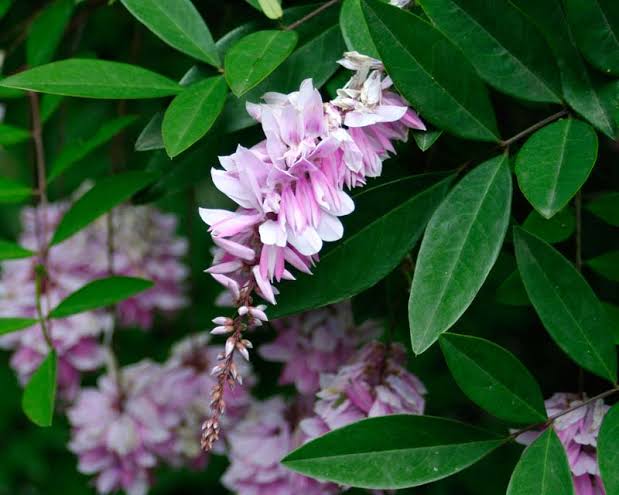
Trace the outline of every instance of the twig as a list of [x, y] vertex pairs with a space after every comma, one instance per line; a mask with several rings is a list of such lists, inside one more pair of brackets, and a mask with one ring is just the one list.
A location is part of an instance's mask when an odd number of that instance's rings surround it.
[[515, 142], [529, 135], [548, 124], [568, 114], [568, 109], [564, 109], [540, 121], [518, 133], [512, 137], [506, 140], [500, 141], [499, 146], [504, 148], [508, 147]]
[[339, 2], [339, 0], [330, 0], [313, 11], [304, 16], [298, 20], [285, 27], [284, 26], [284, 30], [294, 30], [302, 24], [325, 10]]

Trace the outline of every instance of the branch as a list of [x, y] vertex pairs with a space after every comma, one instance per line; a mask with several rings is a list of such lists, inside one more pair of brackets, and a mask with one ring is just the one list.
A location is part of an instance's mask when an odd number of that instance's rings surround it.
[[302, 24], [332, 6], [339, 2], [339, 0], [330, 0], [313, 11], [304, 16], [298, 20], [285, 27], [284, 26], [284, 30], [294, 30]]
[[520, 132], [508, 139], [499, 142], [499, 146], [504, 148], [508, 147], [515, 142], [529, 135], [543, 127], [548, 124], [568, 114], [568, 109], [564, 109], [542, 120]]

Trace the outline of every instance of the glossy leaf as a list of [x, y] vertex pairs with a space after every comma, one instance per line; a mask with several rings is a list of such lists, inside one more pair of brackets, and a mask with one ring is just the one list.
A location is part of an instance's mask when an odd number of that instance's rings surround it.
[[133, 116], [123, 116], [106, 122], [105, 121], [93, 136], [85, 140], [70, 143], [63, 148], [58, 156], [51, 164], [49, 173], [48, 182], [51, 183], [63, 173], [79, 162], [99, 147], [106, 143], [119, 133], [125, 129], [137, 119]]
[[75, 4], [74, 0], [54, 0], [36, 16], [29, 28], [28, 35], [26, 42], [26, 58], [29, 66], [31, 67], [47, 63], [51, 61], [62, 39], [66, 27], [70, 19]]
[[188, 148], [206, 134], [215, 122], [223, 109], [227, 93], [227, 86], [223, 77], [218, 76], [193, 84], [174, 99], [166, 111], [162, 123], [162, 135], [166, 150], [170, 157], [176, 156]]
[[605, 310], [610, 323], [611, 333], [614, 337], [615, 343], [619, 346], [619, 306], [609, 303], [602, 303]]
[[392, 415], [363, 420], [333, 431], [302, 446], [283, 459], [282, 463], [288, 468], [305, 475], [350, 486], [375, 489], [396, 489], [421, 485], [450, 476], [473, 464], [499, 446], [503, 441], [492, 434], [459, 422], [437, 417], [409, 415]]
[[614, 226], [619, 227], [619, 192], [609, 192], [601, 195], [590, 201], [586, 206], [587, 209], [595, 215], [603, 220], [607, 223]]
[[44, 125], [54, 114], [58, 109], [63, 101], [65, 97], [58, 95], [44, 94], [40, 100], [40, 105], [41, 121]]
[[0, 317], [0, 335], [6, 334], [21, 330], [32, 326], [37, 323], [37, 320], [32, 318], [12, 317]]
[[12, 125], [0, 123], [0, 146], [8, 146], [21, 143], [30, 139], [31, 135], [29, 130], [18, 127]]
[[120, 0], [132, 14], [138, 20], [163, 41], [178, 50], [192, 57], [217, 67], [221, 66], [220, 61], [211, 33], [199, 13], [190, 0]]
[[325, 252], [311, 275], [299, 274], [296, 281], [281, 284], [281, 293], [278, 297], [278, 304], [270, 310], [271, 317], [278, 317], [329, 304], [348, 298], [374, 285], [396, 267], [418, 240], [429, 218], [446, 194], [451, 178], [445, 179], [437, 183], [436, 176], [423, 175], [410, 177], [365, 190], [355, 196], [355, 212], [344, 218], [344, 238], [331, 249]]
[[527, 231], [539, 237], [545, 241], [552, 244], [564, 241], [571, 237], [575, 230], [575, 225], [576, 221], [574, 211], [568, 207], [556, 213], [550, 220], [545, 218], [535, 211], [532, 211], [528, 216], [522, 226]]
[[68, 59], [36, 67], [0, 80], [0, 86], [53, 94], [78, 97], [109, 99], [127, 99], [156, 98], [176, 94], [182, 89], [173, 81], [163, 76], [137, 66], [117, 62], [89, 59]]
[[31, 251], [24, 248], [19, 245], [12, 242], [0, 239], [0, 260], [15, 259], [30, 257], [35, 254]]
[[516, 270], [507, 277], [496, 290], [496, 299], [499, 303], [512, 306], [527, 306], [531, 304], [521, 279], [520, 275], [517, 270]]
[[162, 112], [158, 112], [151, 118], [138, 137], [135, 144], [135, 151], [146, 151], [159, 149], [163, 149], [164, 147], [162, 132], [162, 128], [164, 113]]
[[15, 0], [0, 0], [0, 21], [8, 11], [12, 5], [14, 1]]
[[299, 36], [293, 31], [274, 31], [260, 31], [244, 37], [229, 50], [225, 58], [225, 77], [233, 93], [237, 96], [241, 96], [261, 82], [279, 66], [290, 54], [294, 50]]
[[611, 73], [619, 76], [619, 4], [614, 0], [565, 0], [566, 10], [568, 20], [578, 46], [589, 62], [605, 73]]
[[369, 29], [365, 21], [361, 5], [361, 0], [344, 0], [341, 10], [340, 17], [340, 28], [348, 50], [358, 52], [378, 59], [380, 56], [370, 34]]
[[20, 183], [0, 177], [0, 204], [5, 203], [19, 203], [30, 197], [33, 192], [29, 187]]
[[22, 398], [22, 408], [27, 417], [35, 424], [41, 427], [48, 427], [52, 425], [56, 391], [56, 383], [57, 357], [55, 351], [50, 351], [47, 356], [41, 363], [28, 382], [25, 387]]
[[442, 134], [442, 130], [437, 130], [433, 130], [421, 131], [412, 131], [412, 134], [415, 141], [420, 150], [425, 152], [437, 141]]
[[586, 264], [593, 270], [600, 275], [612, 281], [619, 282], [619, 250], [615, 250], [603, 254], [586, 261]]
[[586, 181], [596, 160], [598, 143], [595, 131], [586, 123], [573, 119], [564, 119], [549, 125], [536, 132], [525, 143], [517, 155], [515, 170], [519, 186], [525, 196], [536, 210], [547, 219], [565, 207]]
[[547, 419], [542, 393], [535, 379], [526, 368], [513, 354], [494, 343], [483, 339], [469, 336], [446, 333], [439, 340], [442, 351], [451, 372], [457, 384], [472, 401], [493, 415], [503, 420], [522, 424], [543, 422]]
[[412, 284], [408, 308], [412, 347], [416, 354], [420, 354], [433, 344], [441, 334], [454, 324], [468, 307], [481, 287], [497, 258], [508, 226], [511, 203], [511, 178], [505, 154], [485, 162], [466, 175], [451, 192], [432, 216], [422, 240]]
[[113, 276], [92, 281], [66, 297], [60, 304], [50, 312], [49, 318], [63, 318], [75, 314], [111, 305], [133, 296], [150, 288], [154, 285], [151, 281], [139, 278], [119, 276]]
[[141, 172], [125, 172], [99, 181], [88, 191], [76, 201], [64, 215], [54, 233], [51, 244], [57, 244], [67, 239], [116, 206], [130, 198], [131, 196], [151, 183], [155, 178], [152, 174]]
[[602, 423], [597, 441], [597, 456], [599, 467], [605, 490], [607, 494], [619, 493], [619, 403], [616, 403], [606, 414]]
[[525, 100], [558, 103], [561, 98], [560, 82], [557, 68], [549, 46], [535, 27], [514, 7], [506, 0], [419, 0], [425, 12], [436, 25], [454, 44], [460, 48], [482, 78], [502, 92]]
[[532, 444], [527, 447], [515, 468], [508, 486], [507, 495], [574, 495], [574, 488], [566, 454], [561, 442], [552, 428], [547, 428]]
[[486, 141], [495, 141], [499, 139], [493, 110], [485, 87], [461, 52], [434, 27], [416, 15], [376, 0], [362, 0], [363, 12], [373, 40], [390, 76], [401, 93], [424, 118], [438, 127], [460, 137]]
[[588, 370], [613, 382], [616, 380], [617, 367], [613, 338], [608, 331], [608, 321], [607, 316], [600, 302], [586, 281], [573, 265], [547, 243], [519, 228], [514, 228], [514, 239], [518, 268], [529, 297], [545, 327], [559, 347], [577, 363]]

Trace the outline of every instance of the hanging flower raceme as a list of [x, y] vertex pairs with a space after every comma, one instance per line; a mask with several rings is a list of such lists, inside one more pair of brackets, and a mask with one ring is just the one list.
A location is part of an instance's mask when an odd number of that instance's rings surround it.
[[[553, 426], [566, 451], [577, 495], [606, 495], [604, 489], [597, 461], [597, 439], [603, 419], [610, 407], [600, 399], [560, 416], [553, 422]], [[575, 394], [557, 393], [545, 401], [546, 409], [549, 417], [556, 416], [583, 403], [583, 398]], [[518, 442], [527, 445], [531, 443], [539, 436], [539, 432], [524, 432], [517, 438]]]
[[426, 389], [419, 379], [405, 368], [406, 354], [403, 348], [398, 344], [385, 345], [377, 342], [372, 342], [363, 347], [356, 355], [335, 374], [322, 374], [321, 379], [322, 388], [317, 395], [318, 399], [314, 406], [314, 416], [303, 420], [300, 424], [301, 429], [310, 438], [316, 437], [335, 429], [365, 418], [393, 414], [423, 414], [425, 403], [424, 397]]
[[274, 341], [259, 347], [259, 354], [266, 360], [285, 363], [279, 379], [280, 384], [294, 384], [301, 394], [310, 396], [318, 392], [320, 385], [320, 373], [335, 373], [352, 355], [359, 346], [380, 335], [380, 327], [375, 321], [367, 321], [360, 325], [354, 325], [352, 310], [348, 301], [339, 304], [274, 321], [272, 325], [278, 333]]

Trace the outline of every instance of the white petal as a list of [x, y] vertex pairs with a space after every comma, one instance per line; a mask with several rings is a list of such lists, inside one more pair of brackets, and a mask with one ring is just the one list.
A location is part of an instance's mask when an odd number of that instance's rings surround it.
[[276, 245], [280, 247], [285, 247], [287, 239], [287, 236], [285, 231], [279, 223], [272, 220], [269, 220], [260, 225], [259, 229], [260, 237], [261, 241], [266, 245]]
[[300, 235], [291, 230], [288, 231], [288, 242], [294, 247], [303, 255], [310, 256], [319, 252], [322, 247], [322, 241], [316, 230], [312, 227], [307, 227]]
[[341, 222], [337, 217], [327, 214], [323, 214], [317, 229], [318, 234], [323, 241], [332, 242], [341, 239], [343, 235], [343, 226]]

